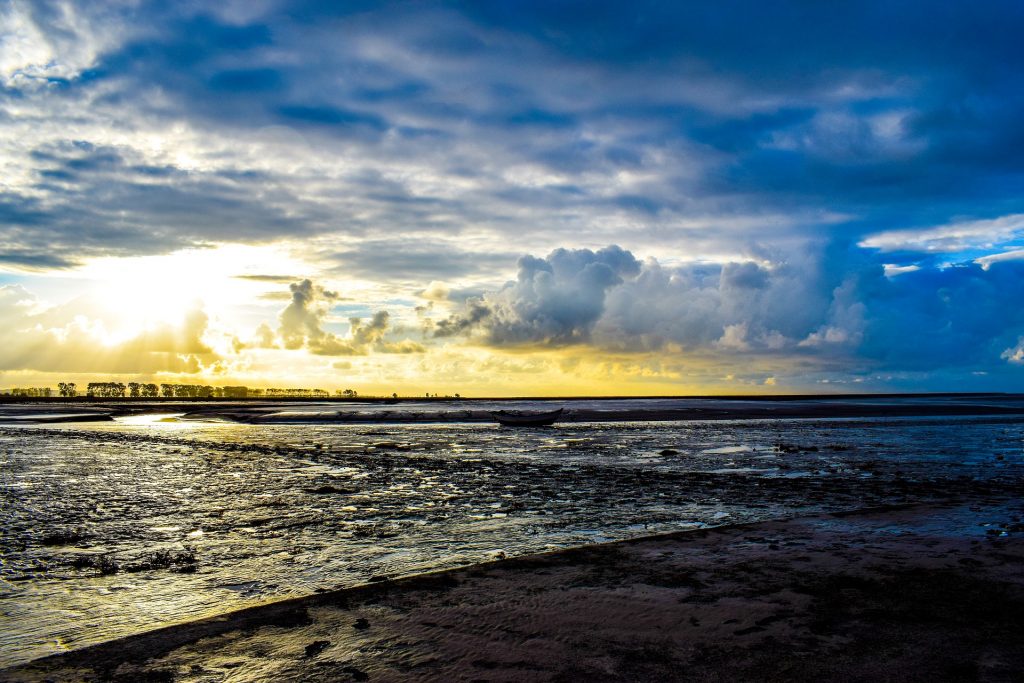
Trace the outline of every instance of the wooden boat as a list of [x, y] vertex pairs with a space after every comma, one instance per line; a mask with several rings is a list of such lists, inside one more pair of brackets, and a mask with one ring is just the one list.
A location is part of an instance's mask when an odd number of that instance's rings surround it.
[[542, 412], [503, 411], [495, 411], [491, 412], [492, 417], [502, 425], [507, 426], [524, 426], [533, 427], [550, 426], [560, 418], [564, 409], [560, 408], [554, 411]]

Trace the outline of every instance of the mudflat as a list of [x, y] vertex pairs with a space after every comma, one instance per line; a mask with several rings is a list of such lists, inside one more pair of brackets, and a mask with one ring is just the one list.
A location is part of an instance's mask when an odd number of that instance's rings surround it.
[[928, 505], [887, 507], [669, 534], [507, 560], [412, 577], [382, 580], [363, 586], [255, 607], [210, 619], [178, 625], [41, 660], [0, 672], [2, 681], [621, 681], [822, 681], [1015, 681], [1024, 669], [1024, 500], [1004, 496]]
[[431, 423], [496, 423], [495, 412], [510, 409], [541, 413], [563, 408], [558, 423], [589, 422], [654, 422], [694, 420], [802, 419], [1000, 416], [1010, 418], [1024, 416], [1024, 394], [981, 393], [952, 393], [948, 394], [826, 395], [802, 395], [711, 397], [588, 398], [452, 399], [423, 398], [297, 399], [107, 399], [80, 397], [73, 399], [0, 399], [0, 424], [20, 424], [101, 421], [148, 414], [175, 413], [185, 422], [220, 421], [248, 424], [404, 424]]

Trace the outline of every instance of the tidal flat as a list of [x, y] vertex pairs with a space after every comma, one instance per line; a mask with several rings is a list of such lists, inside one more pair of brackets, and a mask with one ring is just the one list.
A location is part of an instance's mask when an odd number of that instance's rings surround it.
[[[11, 666], [156, 629], [287, 599], [333, 594], [355, 586], [388, 584], [400, 577], [627, 539], [883, 506], [976, 506], [976, 512], [951, 535], [986, 542], [1016, 543], [1022, 530], [1021, 510], [1011, 507], [1024, 479], [1024, 419], [1016, 402], [988, 398], [935, 411], [905, 410], [907, 401], [885, 415], [863, 401], [848, 401], [851, 417], [830, 417], [818, 402], [806, 417], [768, 414], [726, 402], [704, 401], [705, 415], [681, 420], [669, 411], [696, 407], [635, 402], [571, 404], [566, 421], [546, 429], [508, 429], [483, 420], [490, 406], [465, 402], [449, 406], [258, 406], [259, 415], [284, 416], [268, 420], [242, 418], [234, 407], [229, 411], [169, 409], [167, 405], [119, 405], [108, 421], [34, 423], [26, 419], [0, 426], [0, 571], [0, 666]], [[375, 413], [376, 420], [350, 419], [351, 412]], [[432, 421], [401, 418], [433, 411]], [[324, 419], [322, 415], [347, 412], [348, 419]], [[658, 418], [638, 419], [646, 409]]]

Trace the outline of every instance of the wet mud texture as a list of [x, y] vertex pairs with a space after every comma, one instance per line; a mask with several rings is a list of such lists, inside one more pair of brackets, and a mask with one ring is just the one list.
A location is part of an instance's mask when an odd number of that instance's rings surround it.
[[253, 426], [192, 424], [131, 426], [123, 424], [72, 428], [0, 428], [0, 615], [0, 667], [254, 604], [442, 568], [696, 526], [756, 521], [879, 504], [941, 502], [951, 497], [977, 500], [1014, 494], [1024, 479], [1024, 443], [1019, 419], [973, 420], [736, 422], [566, 425], [547, 430], [506, 430], [484, 426]]
[[664, 535], [485, 564], [293, 600], [125, 639], [0, 672], [2, 681], [433, 681], [765, 681], [1017, 681], [1024, 666], [1024, 503], [1007, 495], [940, 506], [896, 506]]
[[1020, 394], [941, 394], [726, 397], [509, 399], [432, 399], [288, 400], [261, 399], [243, 400], [124, 400], [70, 399], [0, 401], [0, 423], [46, 423], [100, 421], [120, 417], [158, 413], [185, 413], [189, 419], [231, 421], [254, 424], [377, 423], [494, 423], [493, 411], [507, 409], [540, 411], [563, 407], [562, 422], [657, 421], [822, 418], [896, 418], [912, 416], [1024, 416], [1024, 397]]

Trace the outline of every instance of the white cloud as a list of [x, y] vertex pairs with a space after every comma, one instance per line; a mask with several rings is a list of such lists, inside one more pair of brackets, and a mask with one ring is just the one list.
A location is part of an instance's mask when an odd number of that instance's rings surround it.
[[1018, 364], [1024, 364], [1024, 337], [1021, 337], [1015, 346], [1008, 348], [1001, 353], [1001, 358], [1011, 363]]
[[860, 241], [859, 246], [867, 248], [877, 249], [883, 252], [904, 251], [917, 251], [931, 253], [951, 253], [979, 248], [989, 248], [1024, 234], [1024, 214], [1012, 214], [993, 219], [960, 221], [938, 226], [920, 229], [896, 230], [882, 232], [871, 235]]
[[974, 262], [980, 265], [986, 270], [995, 263], [1010, 261], [1024, 260], [1024, 249], [1016, 249], [977, 258]]
[[746, 339], [747, 335], [747, 324], [744, 322], [725, 326], [722, 336], [715, 343], [716, 347], [730, 351], [746, 351], [751, 348]]
[[92, 3], [88, 11], [70, 1], [10, 0], [0, 11], [0, 83], [9, 88], [34, 88], [45, 87], [54, 79], [74, 79], [87, 69], [94, 66], [100, 54], [127, 37], [128, 30], [119, 19], [117, 9], [129, 3], [119, 2]]
[[[391, 341], [387, 338], [390, 331], [390, 313], [383, 310], [375, 312], [368, 321], [355, 317], [349, 318], [349, 333], [347, 337], [342, 337], [324, 329], [324, 324], [330, 311], [340, 299], [340, 295], [306, 279], [289, 285], [292, 299], [279, 315], [280, 323], [278, 333], [285, 349], [294, 350], [305, 348], [314, 355], [333, 356], [365, 355], [373, 351], [384, 353], [420, 353], [426, 350], [423, 346], [409, 339]], [[261, 328], [257, 336], [264, 336], [259, 345], [265, 347], [270, 345], [266, 339], [266, 329]]]

